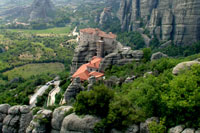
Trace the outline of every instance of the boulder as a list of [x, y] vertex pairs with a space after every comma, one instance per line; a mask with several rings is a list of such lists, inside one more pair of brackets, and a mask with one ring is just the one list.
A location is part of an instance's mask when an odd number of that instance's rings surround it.
[[78, 116], [74, 114], [73, 114], [66, 116], [63, 121], [61, 131], [61, 133], [72, 132], [78, 133], [82, 132], [89, 133], [93, 133], [94, 131], [95, 124], [100, 121], [100, 119], [89, 115], [87, 115], [82, 118], [81, 118]]
[[187, 69], [191, 68], [192, 65], [196, 64], [200, 64], [200, 62], [198, 61], [186, 61], [188, 62], [184, 62], [180, 63], [174, 67], [172, 72], [174, 75], [178, 75], [181, 71], [187, 68]]
[[134, 61], [140, 61], [142, 59], [143, 55], [143, 51], [139, 50], [134, 50], [122, 48], [120, 52], [112, 53], [104, 57], [105, 58], [101, 61], [99, 71], [105, 71], [105, 69], [112, 65], [124, 65], [130, 63], [132, 63]]
[[169, 129], [169, 133], [182, 133], [183, 129], [184, 131], [185, 126], [181, 125], [179, 125], [175, 127]]
[[112, 129], [110, 133], [139, 133], [139, 126], [134, 124], [134, 125], [131, 126], [124, 131], [120, 131], [116, 129]]
[[0, 113], [4, 114], [8, 114], [8, 111], [10, 107], [10, 105], [6, 104], [1, 104], [0, 107]]
[[78, 77], [74, 79], [70, 85], [69, 85], [64, 94], [65, 100], [67, 103], [71, 103], [70, 102], [71, 99], [75, 99], [77, 94], [84, 90], [84, 88], [81, 84], [81, 81], [79, 77]]
[[93, 76], [91, 76], [88, 80], [89, 83], [87, 87], [89, 89], [87, 90], [92, 90], [93, 88], [93, 86], [96, 82], [96, 78]]
[[47, 133], [51, 131], [51, 122], [52, 112], [51, 110], [47, 110], [43, 109], [43, 110], [38, 111], [36, 115], [34, 116], [32, 121], [31, 121], [29, 125], [26, 129], [26, 133]]
[[169, 57], [167, 55], [160, 52], [156, 52], [158, 53], [154, 53], [151, 57], [151, 61], [156, 60], [163, 58]]
[[170, 39], [169, 41], [168, 41], [164, 43], [160, 46], [161, 49], [165, 48], [173, 43], [172, 42]]
[[73, 108], [70, 106], [62, 106], [58, 108], [57, 108], [54, 110], [51, 122], [52, 128], [55, 130], [60, 131], [61, 129], [62, 124], [63, 120], [68, 112]]
[[12, 107], [8, 110], [8, 114], [3, 121], [3, 126], [2, 131], [5, 133], [16, 133], [14, 132], [20, 133], [24, 133], [29, 124], [32, 119], [32, 112], [31, 112], [29, 107], [24, 105], [25, 106], [21, 106], [17, 105]]
[[0, 131], [2, 131], [3, 126], [3, 122], [8, 113], [9, 107], [10, 109], [10, 105], [6, 104], [1, 104], [0, 107]]
[[194, 132], [196, 133], [200, 133], [200, 130], [199, 129]]
[[143, 77], [145, 78], [150, 75], [153, 75], [153, 72], [151, 70], [150, 72], [146, 72]]
[[123, 132], [116, 129], [112, 129], [110, 133], [123, 133]]
[[127, 77], [125, 81], [125, 83], [129, 83], [133, 81], [138, 77], [135, 76], [130, 76], [132, 77]]
[[134, 124], [135, 125], [130, 126], [125, 132], [126, 133], [139, 133], [139, 126]]
[[195, 133], [195, 129], [187, 128], [181, 133]]
[[119, 78], [115, 76], [111, 76], [109, 79], [105, 80], [104, 79], [104, 83], [107, 87], [111, 88], [116, 85], [119, 85], [120, 83], [120, 78]]
[[147, 35], [143, 34], [142, 35], [142, 36], [144, 40], [146, 46], [149, 47], [150, 42], [151, 40]]

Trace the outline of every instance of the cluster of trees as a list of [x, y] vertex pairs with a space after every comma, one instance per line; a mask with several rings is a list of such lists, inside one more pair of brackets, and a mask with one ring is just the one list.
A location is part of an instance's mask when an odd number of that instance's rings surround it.
[[[25, 79], [16, 76], [17, 81], [16, 79], [9, 81], [8, 77], [3, 74], [3, 72], [8, 71], [16, 67], [31, 63], [41, 63], [60, 62], [64, 64], [67, 71], [69, 71], [72, 57], [73, 57], [73, 52], [76, 44], [71, 44], [75, 46], [70, 47], [63, 45], [62, 47], [60, 44], [74, 38], [66, 36], [62, 36], [40, 37], [32, 34], [18, 33], [10, 32], [5, 30], [1, 30], [0, 33], [1, 40], [0, 44], [2, 48], [8, 47], [8, 50], [3, 50], [0, 54], [0, 103], [7, 103], [12, 105], [21, 104], [29, 104], [29, 100], [28, 96], [34, 93], [34, 91], [37, 87], [37, 86], [45, 84], [48, 81], [56, 77], [51, 77], [51, 74], [32, 76], [31, 78]], [[20, 58], [20, 54], [26, 53], [33, 56], [30, 58]]]
[[9, 103], [7, 104], [14, 105], [19, 105], [17, 104], [24, 105], [29, 105], [29, 98], [28, 96], [32, 95], [37, 87], [38, 86], [44, 84], [48, 81], [52, 79], [53, 78], [46, 75], [39, 75], [37, 76], [33, 76], [27, 79], [26, 80], [20, 77], [19, 77], [12, 81], [8, 82], [4, 85], [1, 85], [0, 88], [0, 104]]
[[[65, 47], [60, 46], [61, 43], [66, 41], [72, 39], [72, 37], [64, 36], [41, 37], [33, 35], [29, 35], [21, 33], [17, 33], [5, 31], [2, 31], [0, 34], [2, 35], [5, 40], [4, 42], [3, 40], [1, 46], [5, 47], [8, 46], [9, 48], [8, 50], [1, 53], [0, 54], [0, 71], [3, 72], [11, 69], [17, 66], [19, 66], [30, 63], [39, 63], [56, 62], [60, 62], [65, 63], [65, 67], [69, 69], [69, 65], [71, 61], [71, 59], [73, 55], [73, 51], [75, 46], [65, 48], [67, 47], [63, 46]], [[27, 54], [32, 55], [32, 58], [22, 59], [18, 56], [21, 54]], [[39, 57], [36, 55], [40, 55]]]
[[167, 47], [160, 49], [158, 50], [170, 56], [175, 56], [173, 57], [182, 56], [186, 57], [194, 54], [200, 53], [200, 42], [195, 42], [197, 43], [194, 43], [190, 45], [181, 46], [172, 44], [167, 46]]
[[[172, 74], [172, 68], [178, 63], [184, 60], [190, 60], [200, 56], [200, 55], [196, 55], [183, 59], [174, 59], [166, 58], [158, 60], [152, 62], [140, 63], [141, 64], [134, 63], [119, 67], [117, 66], [113, 66], [106, 70], [106, 75], [108, 79], [110, 75], [111, 76], [117, 76], [121, 78], [126, 77], [130, 75], [137, 75], [137, 79], [130, 83], [125, 83], [121, 85], [113, 86], [112, 89], [106, 87], [100, 83], [95, 86], [93, 90], [89, 91], [82, 92], [77, 96], [75, 105], [75, 112], [80, 115], [88, 114], [95, 115], [102, 118], [101, 122], [96, 125], [96, 130], [100, 132], [108, 131], [113, 128], [125, 128], [132, 124], [138, 124], [144, 121], [148, 118], [155, 116], [159, 117], [161, 120], [161, 124], [152, 123], [151, 128], [152, 132], [153, 131], [157, 130], [154, 128], [158, 126], [159, 132], [163, 133], [166, 131], [166, 127], [172, 127], [179, 124], [183, 124], [189, 127], [198, 128], [200, 125], [199, 112], [200, 104], [200, 91], [199, 87], [200, 77], [200, 65], [195, 65], [189, 70], [184, 70], [180, 75], [176, 76]], [[154, 73], [144, 76], [144, 74], [150, 71]]]
[[123, 45], [131, 47], [133, 49], [140, 49], [145, 47], [145, 43], [143, 38], [140, 33], [136, 32], [121, 32], [123, 33], [119, 33], [117, 37], [117, 40], [123, 44]]

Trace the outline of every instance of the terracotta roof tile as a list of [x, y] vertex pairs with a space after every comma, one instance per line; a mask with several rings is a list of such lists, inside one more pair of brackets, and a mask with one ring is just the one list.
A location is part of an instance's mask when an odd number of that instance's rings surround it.
[[90, 76], [95, 76], [97, 78], [104, 76], [104, 75], [103, 73], [95, 72], [95, 71], [90, 73], [87, 69], [89, 67], [96, 68], [98, 69], [101, 62], [102, 58], [94, 56], [90, 62], [86, 64], [84, 64], [81, 66], [79, 68], [72, 76], [72, 78], [74, 78], [79, 77], [83, 82], [83, 80], [87, 80]]
[[97, 78], [104, 76], [104, 74], [99, 72], [94, 71], [90, 73], [89, 72], [89, 76], [95, 76]]
[[105, 32], [100, 30], [101, 29], [95, 28], [87, 28], [85, 29], [81, 29], [80, 32], [82, 32], [90, 34], [96, 35], [100, 37], [108, 38], [115, 39], [117, 36], [114, 34], [110, 32], [108, 33]]

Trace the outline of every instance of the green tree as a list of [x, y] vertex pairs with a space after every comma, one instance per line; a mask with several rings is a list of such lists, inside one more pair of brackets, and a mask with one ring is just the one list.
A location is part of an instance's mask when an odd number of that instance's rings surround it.
[[151, 60], [150, 59], [152, 54], [152, 52], [150, 48], [144, 48], [143, 51], [144, 55], [143, 56], [143, 62], [147, 62]]
[[78, 99], [77, 100], [74, 106], [75, 108], [75, 112], [80, 115], [83, 114], [88, 114], [95, 115], [101, 117], [106, 117], [108, 113], [110, 101], [113, 99], [114, 95], [114, 91], [108, 88], [103, 85], [98, 86], [94, 87], [94, 90], [88, 91], [84, 91], [79, 94], [78, 95], [76, 99]]

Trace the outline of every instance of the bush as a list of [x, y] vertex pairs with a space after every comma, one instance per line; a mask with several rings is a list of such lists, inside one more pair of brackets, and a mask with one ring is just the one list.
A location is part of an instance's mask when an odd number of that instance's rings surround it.
[[199, 113], [200, 109], [200, 90], [199, 86], [200, 80], [200, 65], [195, 65], [189, 71], [187, 70], [181, 74], [177, 76], [172, 80], [169, 83], [166, 87], [167, 91], [166, 92], [162, 94], [162, 99], [163, 103], [165, 103], [167, 107], [167, 111], [163, 112], [163, 117], [164, 115], [167, 119], [168, 123], [167, 124], [171, 126], [184, 123], [185, 124], [190, 127], [199, 127], [200, 117]]
[[152, 122], [151, 122], [148, 126], [150, 133], [165, 133], [166, 131], [166, 127], [164, 125], [164, 121], [161, 121], [158, 123], [154, 121]]
[[135, 123], [136, 123], [143, 120], [138, 109], [134, 108], [131, 102], [126, 97], [120, 96], [118, 96], [113, 99], [114, 100], [110, 103], [109, 108], [109, 113], [107, 117], [107, 124], [111, 126], [113, 128], [120, 129], [124, 129], [130, 125], [130, 124]]
[[94, 90], [88, 91], [84, 91], [78, 94], [77, 98], [76, 98], [77, 100], [74, 105], [75, 111], [78, 115], [83, 115], [81, 114], [87, 115], [85, 114], [95, 115], [101, 117], [106, 117], [108, 113], [110, 101], [113, 99], [114, 95], [114, 91], [108, 88], [103, 85], [101, 85], [99, 86], [94, 87]]
[[140, 33], [136, 32], [124, 32], [119, 34], [118, 35], [117, 40], [126, 46], [128, 46], [132, 48], [133, 49], [140, 49], [145, 47], [145, 43], [143, 38]]
[[143, 62], [147, 62], [150, 61], [152, 53], [150, 48], [144, 48], [143, 51], [144, 55], [143, 56]]

